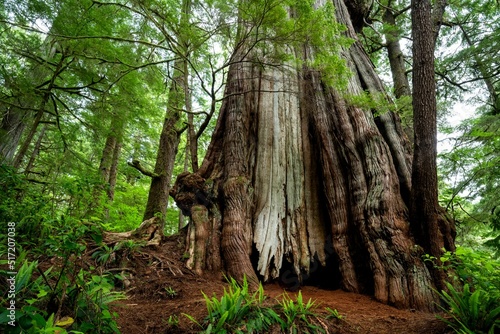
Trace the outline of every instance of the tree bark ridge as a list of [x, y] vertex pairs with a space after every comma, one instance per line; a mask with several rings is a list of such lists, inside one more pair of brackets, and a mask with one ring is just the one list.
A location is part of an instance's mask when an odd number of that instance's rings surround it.
[[[307, 44], [300, 50], [287, 50], [291, 53], [301, 55], [301, 67], [291, 63], [280, 67], [266, 67], [254, 60], [255, 54], [240, 47], [240, 59], [231, 66], [219, 119], [206, 157], [197, 174], [213, 190], [208, 204], [220, 210], [222, 261], [228, 274], [240, 280], [245, 276], [253, 282], [258, 279], [271, 280], [292, 272], [298, 285], [304, 279], [320, 275], [322, 268], [331, 269], [330, 285], [350, 291], [373, 294], [378, 300], [400, 307], [413, 307], [424, 310], [433, 309], [437, 297], [433, 291], [434, 283], [411, 234], [408, 218], [407, 202], [410, 190], [411, 155], [398, 119], [392, 112], [377, 116], [377, 111], [353, 105], [346, 97], [365, 92], [388, 99], [371, 63], [356, 37], [347, 9], [343, 1], [333, 0], [338, 21], [348, 27], [346, 34], [355, 40], [351, 46], [340, 51], [352, 73], [346, 88], [338, 89], [324, 82], [321, 71], [307, 65], [314, 60], [316, 50]], [[176, 191], [175, 200], [182, 205], [182, 199], [195, 196]], [[180, 189], [182, 183], [179, 177], [177, 183]]]

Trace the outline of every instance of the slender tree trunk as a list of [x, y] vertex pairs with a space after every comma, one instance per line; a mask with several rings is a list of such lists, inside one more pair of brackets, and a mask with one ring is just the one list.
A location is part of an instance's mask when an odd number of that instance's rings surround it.
[[16, 149], [18, 146], [23, 132], [26, 126], [22, 119], [24, 115], [21, 111], [9, 106], [3, 115], [2, 120], [0, 127], [0, 162], [8, 164], [12, 163]]
[[410, 84], [406, 73], [405, 60], [400, 44], [400, 37], [399, 33], [396, 29], [397, 25], [395, 15], [390, 7], [390, 2], [384, 13], [383, 18], [384, 23], [389, 24], [393, 27], [385, 35], [387, 46], [386, 45], [394, 86], [394, 93], [396, 98], [400, 98], [404, 96], [411, 96]]
[[112, 161], [109, 173], [109, 180], [108, 178], [109, 187], [107, 192], [108, 198], [110, 201], [114, 201], [115, 189], [117, 180], [119, 159], [122, 147], [122, 143], [121, 139], [118, 139], [114, 147]]
[[188, 114], [188, 140], [192, 172], [196, 172], [199, 168], [198, 155], [198, 140], [195, 129], [194, 120], [194, 116], [192, 112], [192, 95], [188, 84], [189, 82], [189, 70], [186, 61], [184, 71], [184, 80], [185, 88], [184, 86], [185, 96], [185, 102], [186, 110]]
[[176, 156], [180, 139], [179, 122], [181, 115], [181, 111], [184, 104], [184, 77], [182, 73], [183, 61], [176, 61], [174, 77], [169, 92], [167, 110], [161, 134], [154, 172], [151, 182], [146, 209], [144, 214], [143, 221], [147, 220], [159, 214], [163, 226], [168, 204], [170, 184]]
[[435, 46], [433, 37], [433, 26], [430, 0], [412, 0], [412, 14], [413, 56], [414, 60], [413, 69], [413, 101], [414, 123], [414, 148], [412, 176], [412, 191], [410, 213], [412, 228], [416, 241], [423, 247], [425, 252], [430, 254], [440, 259], [441, 249], [444, 245], [438, 223], [438, 193], [437, 170], [437, 121], [436, 88], [434, 74], [434, 54]]
[[117, 145], [117, 139], [115, 133], [110, 133], [107, 137], [102, 153], [102, 155], [99, 167], [99, 171], [102, 184], [100, 188], [109, 182], [111, 167], [113, 163], [113, 157], [116, 145]]
[[27, 165], [25, 170], [25, 174], [27, 174], [31, 172], [34, 165], [34, 163], [39, 154], [41, 145], [47, 128], [47, 124], [45, 124], [42, 128], [42, 129], [34, 146], [33, 151]]
[[[394, 30], [390, 30], [385, 35], [387, 45], [386, 47], [391, 70], [395, 97], [399, 99], [403, 97], [411, 97], [412, 93], [406, 72], [405, 61], [400, 44], [400, 37], [398, 32]], [[406, 152], [412, 152], [412, 142], [406, 140], [407, 137], [413, 140], [413, 127], [411, 123], [409, 124], [402, 125], [399, 119], [394, 121], [397, 126], [401, 126], [406, 135], [403, 139], [403, 143]], [[400, 179], [403, 198], [409, 206], [411, 188], [410, 173], [405, 171]], [[393, 26], [396, 27], [396, 19], [393, 12], [390, 8], [392, 2], [389, 2], [383, 16], [384, 22]], [[391, 117], [399, 118], [399, 115], [395, 114]]]
[[99, 168], [100, 183], [96, 185], [93, 191], [93, 195], [96, 201], [99, 202], [104, 199], [102, 197], [105, 193], [107, 199], [103, 208], [103, 215], [105, 219], [109, 218], [109, 205], [114, 199], [116, 182], [117, 178], [119, 158], [122, 146], [122, 135], [124, 131], [124, 124], [122, 120], [115, 115], [111, 122], [104, 146], [102, 152]]
[[[175, 160], [182, 131], [179, 122], [181, 118], [183, 107], [190, 108], [191, 102], [188, 84], [189, 77], [187, 60], [189, 56], [189, 37], [183, 36], [183, 32], [179, 31], [177, 35], [179, 47], [178, 54], [179, 59], [174, 62], [174, 71], [168, 97], [167, 110], [163, 127], [160, 137], [160, 142], [154, 172], [152, 179], [143, 221], [160, 214], [160, 232], [162, 235], [163, 232], [169, 197], [170, 186]], [[179, 29], [189, 24], [191, 12], [191, 0], [182, 0], [182, 13], [179, 23]]]
[[54, 87], [55, 82], [57, 78], [61, 73], [66, 57], [63, 55], [57, 64], [55, 69], [48, 83], [44, 93], [33, 123], [30, 130], [27, 135], [22, 145], [19, 149], [14, 159], [13, 164], [14, 168], [19, 169], [25, 156], [32, 141], [36, 133], [38, 127], [44, 115], [46, 106], [49, 101], [51, 92]]
[[45, 105], [48, 100], [48, 95], [45, 96], [40, 109], [37, 113], [34, 120], [29, 132], [28, 133], [14, 159], [13, 164], [14, 168], [19, 169], [22, 163], [32, 141], [37, 131], [37, 129], [43, 116], [45, 111], [44, 112]]

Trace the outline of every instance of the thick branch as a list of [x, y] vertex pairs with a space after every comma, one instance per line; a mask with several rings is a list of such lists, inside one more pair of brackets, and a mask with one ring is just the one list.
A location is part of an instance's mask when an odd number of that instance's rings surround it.
[[149, 170], [142, 166], [139, 160], [134, 159], [132, 162], [128, 162], [128, 165], [134, 168], [140, 172], [144, 175], [153, 178], [158, 178], [159, 176], [159, 175]]

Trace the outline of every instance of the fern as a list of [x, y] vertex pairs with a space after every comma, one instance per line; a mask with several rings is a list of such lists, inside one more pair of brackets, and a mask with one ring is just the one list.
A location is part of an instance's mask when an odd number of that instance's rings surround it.
[[452, 321], [441, 318], [445, 322], [458, 333], [467, 334], [479, 334], [483, 333], [492, 334], [495, 332], [495, 328], [500, 328], [500, 296], [496, 294], [490, 294], [484, 290], [478, 289], [472, 292], [469, 285], [465, 284], [462, 291], [456, 290], [451, 284], [447, 283], [447, 287], [450, 293], [443, 291], [439, 294], [448, 307], [448, 309], [442, 308], [446, 313], [451, 316]]

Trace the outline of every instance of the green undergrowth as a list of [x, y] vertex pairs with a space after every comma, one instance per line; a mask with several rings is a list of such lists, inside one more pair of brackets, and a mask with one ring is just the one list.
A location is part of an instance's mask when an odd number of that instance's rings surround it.
[[[106, 265], [110, 258], [120, 256], [112, 253], [127, 254], [136, 250], [140, 245], [122, 243], [110, 248], [103, 241], [103, 231], [98, 225], [90, 222], [84, 223], [62, 217], [51, 224], [42, 221], [43, 229], [38, 231], [26, 229], [22, 222], [9, 224], [13, 226], [8, 238], [0, 236], [0, 328], [0, 333], [119, 333], [116, 321], [117, 314], [110, 311], [109, 307], [110, 303], [125, 298], [123, 293], [115, 291], [114, 284], [121, 281], [121, 277], [106, 271]], [[43, 233], [40, 238], [25, 239], [25, 234]], [[5, 248], [9, 241], [13, 247]]]
[[[13, 277], [8, 270], [0, 270], [2, 293], [2, 303], [0, 309], [0, 332], [7, 333], [119, 333], [115, 319], [118, 314], [109, 312], [109, 303], [125, 298], [124, 294], [114, 291], [114, 276], [99, 274], [93, 267], [86, 270], [80, 268], [78, 264], [74, 262], [74, 255], [64, 259], [62, 266], [52, 266], [44, 270], [37, 260], [31, 261], [26, 258], [26, 252], [22, 252], [18, 258], [17, 274]], [[15, 300], [15, 311], [11, 311], [10, 300]], [[2, 267], [7, 263], [1, 263]]]
[[245, 278], [243, 283], [239, 284], [232, 278], [228, 280], [229, 286], [224, 292], [220, 299], [215, 296], [210, 297], [203, 293], [208, 313], [207, 317], [200, 323], [189, 314], [183, 314], [200, 328], [200, 333], [288, 333], [292, 334], [305, 333], [328, 333], [328, 328], [326, 322], [332, 318], [339, 320], [344, 319], [337, 310], [327, 309], [328, 315], [320, 315], [317, 311], [318, 306], [313, 300], [304, 301], [300, 291], [295, 300], [286, 294], [283, 295], [281, 300], [273, 303], [268, 301], [261, 283], [255, 292], [250, 292], [248, 283]]
[[500, 261], [491, 257], [491, 254], [464, 247], [458, 247], [455, 253], [447, 252], [439, 259], [446, 264], [439, 268], [447, 272], [451, 283], [447, 283], [447, 290], [438, 292], [444, 304], [440, 306], [447, 315], [443, 320], [458, 334], [492, 334], [500, 332]]

